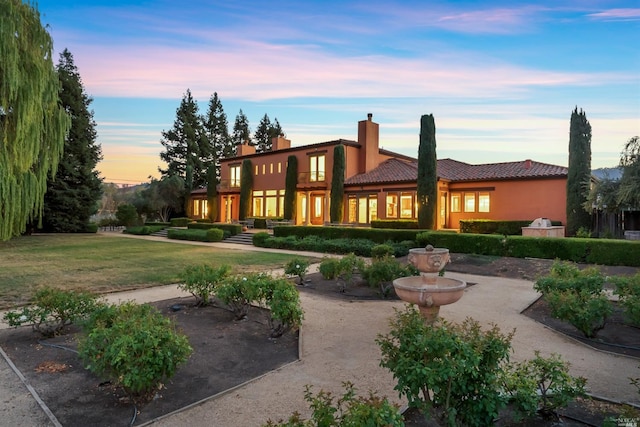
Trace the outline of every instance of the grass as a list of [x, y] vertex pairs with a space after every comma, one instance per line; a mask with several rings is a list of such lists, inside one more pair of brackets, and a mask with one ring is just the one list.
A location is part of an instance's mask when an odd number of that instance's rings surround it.
[[230, 264], [236, 272], [272, 270], [283, 266], [296, 255], [266, 252], [250, 252], [215, 248], [208, 246], [153, 241], [141, 239], [95, 234], [26, 235], [0, 244], [0, 309], [14, 307], [28, 303], [35, 290], [43, 286], [50, 286], [62, 289], [81, 289], [102, 293], [178, 283], [180, 274], [189, 265], [209, 264], [213, 265]]

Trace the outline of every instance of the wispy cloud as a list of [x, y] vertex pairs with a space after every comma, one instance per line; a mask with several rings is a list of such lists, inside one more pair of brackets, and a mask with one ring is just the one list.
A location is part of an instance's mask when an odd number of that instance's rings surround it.
[[615, 9], [611, 9], [600, 12], [588, 14], [589, 17], [600, 20], [605, 20], [609, 21], [616, 20], [622, 20], [626, 21], [633, 20], [640, 20], [640, 8], [619, 8]]

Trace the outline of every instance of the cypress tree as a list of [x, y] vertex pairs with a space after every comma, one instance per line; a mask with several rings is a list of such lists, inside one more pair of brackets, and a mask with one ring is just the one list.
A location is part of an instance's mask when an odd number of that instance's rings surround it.
[[284, 219], [291, 220], [295, 218], [296, 208], [296, 194], [298, 171], [297, 158], [293, 155], [289, 155], [287, 163], [287, 168], [285, 180], [284, 210]]
[[421, 127], [418, 160], [417, 194], [418, 204], [418, 227], [424, 229], [435, 229], [437, 206], [437, 167], [435, 127], [434, 115], [430, 114], [421, 116]]
[[249, 215], [253, 183], [252, 168], [252, 162], [248, 158], [242, 161], [241, 173], [239, 211], [239, 220], [245, 220]]
[[0, 1], [0, 220], [0, 240], [7, 240], [24, 232], [29, 221], [41, 221], [48, 176], [55, 175], [63, 150], [66, 133], [70, 126], [70, 118], [59, 104], [60, 82], [54, 68], [52, 58], [53, 42], [49, 34], [40, 22], [40, 15], [36, 8], [19, 0]]
[[344, 186], [345, 164], [345, 159], [344, 146], [340, 145], [334, 146], [334, 160], [332, 174], [330, 213], [330, 221], [334, 223], [342, 223], [344, 216]]
[[567, 194], [566, 213], [567, 219], [566, 230], [567, 236], [574, 236], [580, 228], [591, 229], [591, 214], [584, 208], [589, 194], [591, 171], [591, 126], [586, 117], [586, 112], [576, 109], [571, 113], [570, 128], [569, 151], [567, 186]]
[[217, 188], [216, 165], [214, 164], [210, 164], [208, 172], [207, 197], [208, 213], [208, 217], [211, 222], [215, 222], [217, 218], [218, 211], [217, 200]]
[[55, 178], [49, 178], [48, 187], [44, 201], [43, 230], [49, 232], [84, 232], [91, 216], [96, 213], [102, 192], [102, 183], [95, 168], [101, 157], [101, 148], [96, 142], [96, 133], [93, 112], [89, 110], [92, 99], [85, 93], [80, 75], [74, 63], [72, 54], [66, 49], [60, 55], [60, 60], [57, 66], [58, 75], [61, 83], [60, 102], [72, 119], [71, 128], [65, 140], [64, 150]]

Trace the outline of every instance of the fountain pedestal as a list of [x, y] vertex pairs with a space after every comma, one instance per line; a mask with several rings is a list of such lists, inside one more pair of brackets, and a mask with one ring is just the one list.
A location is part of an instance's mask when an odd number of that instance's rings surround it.
[[449, 260], [449, 250], [444, 248], [434, 248], [430, 245], [425, 248], [418, 248], [410, 249], [408, 260], [421, 272], [421, 276], [398, 278], [393, 281], [394, 288], [398, 297], [404, 301], [417, 305], [426, 322], [432, 324], [438, 320], [440, 306], [453, 303], [459, 300], [462, 296], [467, 284], [461, 280], [443, 277], [439, 277], [439, 272], [443, 270]]

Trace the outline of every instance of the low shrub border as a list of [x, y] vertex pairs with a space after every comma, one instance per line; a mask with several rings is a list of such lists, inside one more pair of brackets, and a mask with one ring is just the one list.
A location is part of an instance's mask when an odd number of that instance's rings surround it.
[[215, 228], [205, 230], [195, 229], [169, 229], [167, 237], [170, 239], [183, 240], [195, 241], [210, 242], [217, 242], [222, 240], [224, 236], [223, 230]]

